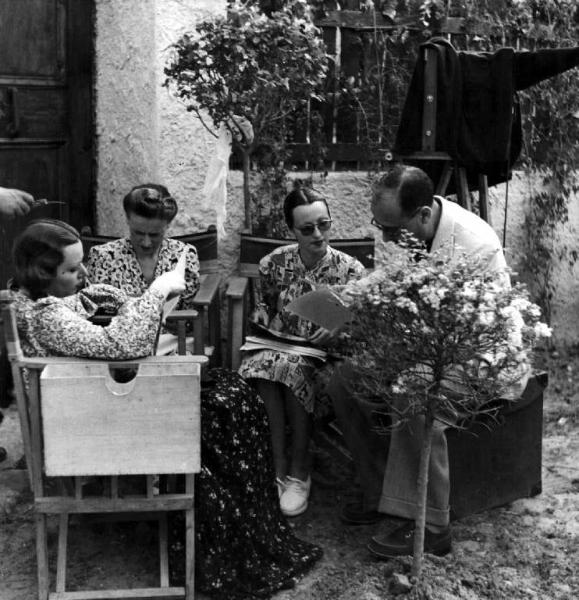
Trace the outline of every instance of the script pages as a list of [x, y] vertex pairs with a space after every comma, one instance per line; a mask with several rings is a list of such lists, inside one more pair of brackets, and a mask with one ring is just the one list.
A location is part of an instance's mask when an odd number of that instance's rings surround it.
[[[320, 288], [295, 299], [286, 308], [299, 316], [331, 331], [339, 328], [349, 321], [351, 316], [348, 310], [343, 305], [340, 299], [327, 288]], [[251, 325], [258, 335], [248, 335], [241, 350], [246, 351], [252, 351], [268, 349], [311, 357], [326, 361], [328, 357], [328, 352], [309, 343], [307, 339], [271, 330], [264, 326], [254, 323]]]

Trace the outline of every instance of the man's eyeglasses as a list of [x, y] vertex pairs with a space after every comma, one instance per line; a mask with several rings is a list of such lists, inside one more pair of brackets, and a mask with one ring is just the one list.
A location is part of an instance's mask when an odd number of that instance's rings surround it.
[[398, 225], [394, 226], [390, 226], [384, 225], [380, 223], [374, 218], [372, 218], [370, 223], [377, 228], [383, 232], [387, 233], [391, 233], [396, 232], [403, 228], [424, 208], [420, 206], [410, 215], [405, 219], [405, 223]]
[[301, 227], [295, 227], [301, 234], [305, 236], [309, 236], [313, 235], [316, 228], [322, 233], [328, 231], [331, 227], [332, 223], [332, 219], [325, 219], [327, 220], [322, 220], [315, 224], [307, 224]]

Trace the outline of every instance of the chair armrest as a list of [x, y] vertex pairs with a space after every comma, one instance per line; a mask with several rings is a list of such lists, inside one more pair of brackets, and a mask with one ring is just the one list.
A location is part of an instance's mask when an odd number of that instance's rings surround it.
[[226, 294], [228, 305], [227, 366], [233, 370], [237, 370], [241, 361], [241, 357], [240, 348], [243, 343], [245, 335], [245, 329], [248, 310], [246, 303], [249, 286], [249, 278], [245, 277], [234, 276], [229, 279]]
[[177, 324], [181, 321], [196, 320], [199, 316], [199, 311], [192, 309], [183, 309], [181, 310], [173, 310], [166, 318], [166, 323], [171, 324]]
[[205, 274], [200, 276], [200, 286], [193, 300], [193, 305], [197, 307], [206, 307], [210, 305], [218, 295], [221, 281], [221, 275], [214, 273], [210, 274]]
[[203, 322], [202, 315], [196, 310], [190, 308], [185, 310], [174, 310], [166, 317], [166, 324], [176, 324], [177, 330], [177, 334], [178, 354], [182, 355], [186, 354], [186, 344], [187, 322], [193, 321], [194, 351], [196, 355], [204, 355], [203, 328]]
[[225, 293], [228, 299], [235, 300], [243, 299], [245, 295], [248, 288], [249, 282], [249, 278], [237, 276], [229, 277], [227, 288]]

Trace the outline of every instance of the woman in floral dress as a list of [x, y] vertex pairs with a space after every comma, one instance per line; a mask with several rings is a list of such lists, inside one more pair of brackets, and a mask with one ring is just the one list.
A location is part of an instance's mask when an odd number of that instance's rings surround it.
[[[272, 330], [304, 338], [312, 344], [322, 346], [330, 345], [337, 339], [337, 332], [330, 332], [298, 317], [285, 308], [292, 300], [318, 287], [340, 285], [364, 275], [364, 267], [358, 260], [329, 246], [329, 236], [332, 222], [325, 197], [310, 188], [300, 188], [292, 191], [284, 200], [284, 214], [287, 226], [295, 235], [297, 243], [276, 249], [259, 262], [261, 301], [258, 305], [253, 319]], [[299, 515], [307, 509], [311, 482], [309, 471], [309, 446], [312, 414], [316, 408], [316, 394], [325, 384], [332, 368], [317, 359], [289, 353], [266, 349], [245, 353], [239, 372], [244, 378], [252, 381], [265, 403], [269, 418], [277, 485], [282, 513], [288, 516]], [[286, 449], [286, 415], [291, 431], [290, 447]]]
[[[216, 599], [246, 599], [267, 597], [279, 589], [290, 586], [321, 557], [321, 550], [314, 545], [296, 538], [279, 510], [275, 492], [270, 483], [273, 478], [266, 413], [262, 403], [249, 386], [236, 374], [213, 368], [203, 384], [201, 408], [202, 428], [202, 469], [196, 480], [196, 587]], [[154, 280], [142, 296], [131, 298], [123, 291], [105, 284], [91, 285], [83, 289], [85, 271], [82, 264], [83, 248], [77, 231], [61, 221], [45, 220], [31, 223], [15, 242], [14, 257], [16, 272], [13, 301], [23, 352], [29, 356], [70, 356], [107, 359], [129, 359], [152, 354], [159, 325], [161, 309], [167, 297], [185, 290], [185, 279], [175, 271], [165, 273]], [[113, 309], [118, 313], [105, 328], [92, 324], [88, 319], [101, 306]], [[176, 520], [173, 527], [172, 555], [181, 554], [184, 524]], [[174, 566], [183, 563], [182, 554], [172, 567], [173, 580], [179, 580], [183, 575]]]
[[[127, 238], [122, 238], [94, 246], [90, 249], [86, 265], [88, 272], [88, 279], [93, 283], [105, 283], [121, 289], [130, 296], [141, 296], [148, 288], [153, 280], [160, 275], [175, 268], [181, 256], [185, 253], [185, 276], [186, 286], [176, 307], [177, 310], [194, 309], [193, 300], [199, 288], [199, 260], [194, 246], [167, 237], [167, 231], [178, 210], [177, 203], [164, 185], [148, 183], [133, 187], [123, 198], [123, 207], [129, 234]], [[174, 332], [163, 327], [161, 341], [166, 353], [174, 351], [177, 344]]]

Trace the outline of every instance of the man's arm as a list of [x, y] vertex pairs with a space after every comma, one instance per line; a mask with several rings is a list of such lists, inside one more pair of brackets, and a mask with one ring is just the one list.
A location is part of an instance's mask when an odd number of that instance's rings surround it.
[[16, 189], [0, 188], [0, 216], [11, 218], [24, 215], [28, 213], [33, 205], [34, 199], [32, 195], [26, 192]]

